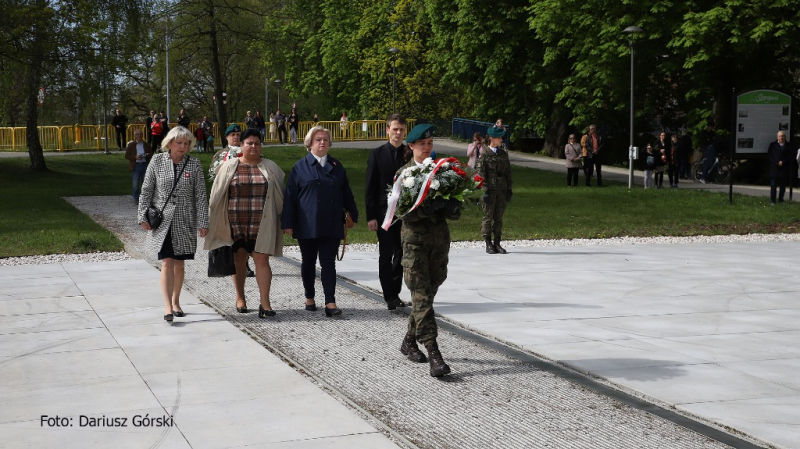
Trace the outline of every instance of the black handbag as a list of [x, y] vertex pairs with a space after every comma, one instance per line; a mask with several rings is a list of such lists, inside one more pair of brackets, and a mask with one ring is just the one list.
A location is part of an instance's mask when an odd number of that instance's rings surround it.
[[233, 275], [236, 272], [233, 257], [233, 251], [231, 246], [224, 246], [219, 248], [213, 249], [208, 252], [208, 277], [225, 277]]
[[145, 217], [152, 230], [154, 230], [159, 227], [163, 220], [163, 211], [177, 184], [187, 164], [189, 159], [187, 158], [177, 176], [174, 180], [172, 188], [165, 201], [161, 209], [159, 209], [152, 204], [149, 205], [145, 213]]
[[148, 223], [152, 229], [158, 228], [163, 220], [163, 213], [157, 208], [151, 204], [146, 210], [145, 217]]

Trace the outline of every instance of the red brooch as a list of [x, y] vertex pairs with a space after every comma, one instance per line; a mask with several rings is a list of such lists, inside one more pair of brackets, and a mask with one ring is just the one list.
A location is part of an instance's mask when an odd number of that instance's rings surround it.
[[184, 175], [185, 178], [190, 178], [191, 176], [189, 172], [185, 172]]

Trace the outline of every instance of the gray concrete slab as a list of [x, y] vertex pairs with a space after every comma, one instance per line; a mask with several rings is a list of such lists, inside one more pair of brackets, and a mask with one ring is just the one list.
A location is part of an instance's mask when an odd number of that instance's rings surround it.
[[[297, 264], [280, 258], [271, 259], [273, 278], [270, 301], [279, 314], [269, 319], [258, 319], [254, 313], [236, 314], [229, 279], [209, 279], [205, 273], [205, 253], [199, 250], [197, 260], [187, 263], [186, 288], [235, 325], [260, 338], [292, 364], [389, 429], [399, 440], [423, 447], [460, 448], [497, 447], [511, 448], [550, 447], [604, 448], [721, 448], [727, 444], [744, 449], [756, 446], [645, 403], [623, 399], [617, 391], [546, 364], [524, 352], [508, 352], [492, 340], [477, 340], [453, 327], [440, 330], [438, 341], [454, 372], [439, 381], [428, 376], [428, 366], [408, 362], [397, 349], [407, 324], [403, 313], [388, 312], [384, 305], [341, 282], [336, 289], [337, 304], [345, 311], [337, 320], [303, 310], [302, 286]], [[525, 248], [511, 264], [494, 271], [492, 259], [480, 258], [479, 268], [455, 265], [471, 282], [449, 282], [445, 287], [455, 295], [447, 298], [456, 312], [467, 310], [467, 316], [489, 319], [476, 325], [459, 324], [480, 334], [479, 326], [514, 324], [535, 329], [550, 325], [564, 342], [583, 343], [595, 337], [603, 344], [631, 340], [631, 350], [646, 348], [648, 344], [617, 330], [592, 324], [623, 316], [640, 295], [625, 295], [632, 287], [641, 291], [642, 283], [616, 272], [600, 295], [589, 281], [573, 289], [571, 278], [563, 279], [561, 260], [541, 260], [537, 249]], [[132, 222], [132, 203], [121, 198], [70, 198], [72, 203], [115, 232], [132, 252], [155, 264], [154, 255], [142, 250], [144, 233]], [[226, 334], [218, 321], [208, 320], [168, 329], [152, 324], [117, 325], [109, 327], [119, 340], [137, 347], [164, 346], [174, 334], [202, 329], [208, 342], [225, 341]], [[554, 249], [550, 257], [567, 258], [574, 264], [589, 258], [593, 263], [614, 266], [620, 253], [607, 248], [579, 249], [574, 253]], [[555, 317], [520, 320], [516, 308], [550, 313], [551, 307], [589, 311], [584, 319]], [[362, 260], [352, 272], [366, 283], [376, 278], [374, 254], [348, 252], [348, 258]], [[169, 383], [178, 379], [169, 371], [148, 373], [161, 392], [169, 390]], [[661, 363], [630, 363], [636, 367], [672, 369], [683, 360], [675, 354]], [[495, 273], [508, 272], [491, 285], [474, 284], [490, 266]], [[659, 270], [659, 263], [643, 258], [640, 277]], [[496, 307], [503, 319], [492, 316], [493, 310], [463, 309], [459, 301], [481, 307]], [[245, 289], [250, 302], [256, 298], [255, 282], [248, 280]], [[217, 368], [191, 364], [192, 372], [203, 373]], [[270, 444], [270, 434], [256, 437], [260, 445]], [[248, 364], [220, 356], [235, 368]], [[514, 293], [486, 298], [503, 288]], [[572, 288], [576, 296], [562, 297], [564, 288]], [[326, 426], [321, 425], [314, 435], [324, 435]], [[177, 390], [164, 400], [176, 402]], [[219, 425], [227, 425], [226, 416], [220, 416]], [[541, 273], [541, 278], [529, 278], [531, 272]], [[159, 309], [154, 306], [151, 312], [156, 320]], [[209, 400], [206, 394], [200, 393], [200, 401]], [[256, 395], [270, 394], [256, 388]], [[290, 393], [275, 400], [289, 400]], [[706, 309], [718, 311], [712, 302]], [[157, 342], [148, 344], [145, 334]], [[239, 398], [242, 404], [254, 402]]]
[[[223, 318], [187, 291], [181, 300], [187, 316], [172, 326], [162, 322], [158, 271], [143, 261], [128, 261], [79, 264], [57, 264], [17, 267], [0, 267], [0, 283], [7, 297], [0, 299], [0, 439], [3, 447], [70, 448], [121, 448], [332, 447], [398, 447], [370, 424]], [[133, 422], [138, 417], [173, 417], [172, 426], [140, 427]], [[66, 419], [64, 427], [42, 420], [42, 415]], [[90, 425], [90, 418], [99, 419], [99, 425]], [[112, 426], [114, 418], [125, 426]]]
[[[623, 389], [788, 448], [800, 448], [800, 432], [795, 408], [800, 391], [797, 379], [800, 304], [797, 300], [800, 284], [791, 274], [799, 268], [796, 255], [800, 250], [800, 242], [753, 242], [748, 243], [603, 246], [524, 248], [507, 245], [508, 255], [488, 255], [477, 249], [451, 249], [448, 278], [436, 297], [437, 314], [461, 326], [609, 381]], [[377, 253], [350, 253], [338, 266], [338, 274], [380, 292], [377, 274], [369, 275], [377, 263]]]

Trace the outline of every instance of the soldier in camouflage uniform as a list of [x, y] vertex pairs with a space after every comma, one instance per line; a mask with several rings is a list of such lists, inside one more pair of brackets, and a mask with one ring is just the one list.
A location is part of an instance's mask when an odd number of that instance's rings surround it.
[[483, 211], [484, 215], [481, 225], [481, 231], [486, 243], [486, 252], [490, 254], [506, 254], [507, 252], [501, 245], [503, 218], [507, 203], [511, 200], [512, 190], [511, 167], [508, 154], [503, 145], [503, 138], [506, 130], [502, 128], [492, 127], [487, 130], [487, 134], [490, 138], [489, 151], [483, 151], [478, 161], [478, 174], [485, 179], [484, 184], [486, 191], [483, 197]]
[[[450, 373], [450, 368], [443, 360], [436, 341], [437, 335], [437, 326], [434, 314], [433, 301], [439, 287], [447, 278], [447, 268], [450, 243], [450, 235], [447, 220], [459, 219], [461, 202], [457, 200], [429, 199], [424, 200], [421, 206], [402, 217], [402, 262], [405, 282], [411, 293], [412, 301], [412, 310], [409, 316], [407, 332], [402, 343], [400, 350], [409, 360], [420, 363], [430, 360], [430, 375], [436, 377]], [[407, 141], [414, 154], [413, 159], [398, 171], [398, 175], [404, 168], [419, 165], [431, 155], [434, 127], [430, 125], [418, 125], [408, 134]], [[427, 359], [417, 345], [417, 342], [423, 343], [428, 353]]]

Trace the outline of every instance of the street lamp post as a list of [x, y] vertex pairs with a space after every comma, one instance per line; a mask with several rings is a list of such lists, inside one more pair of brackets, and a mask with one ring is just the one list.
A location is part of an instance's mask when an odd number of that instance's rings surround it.
[[278, 105], [277, 109], [280, 109], [280, 86], [283, 80], [277, 79], [273, 82], [278, 85], [277, 93], [277, 97]]
[[392, 80], [393, 81], [392, 86], [392, 113], [395, 114], [395, 95], [396, 73], [396, 56], [399, 51], [401, 51], [397, 48], [393, 47], [387, 50], [392, 54], [393, 65]]
[[644, 30], [637, 26], [629, 26], [622, 31], [628, 35], [628, 41], [630, 49], [631, 59], [631, 63], [630, 68], [631, 72], [630, 85], [630, 122], [629, 169], [629, 183], [628, 188], [631, 189], [633, 185], [633, 178], [634, 170], [633, 166], [634, 158], [634, 50], [633, 35], [643, 32]]
[[169, 21], [167, 17], [166, 29], [165, 34], [165, 51], [166, 73], [166, 113], [167, 121], [169, 121], [170, 113], [170, 85], [169, 76], [170, 72], [169, 65], [169, 48], [170, 44], [169, 35]]

